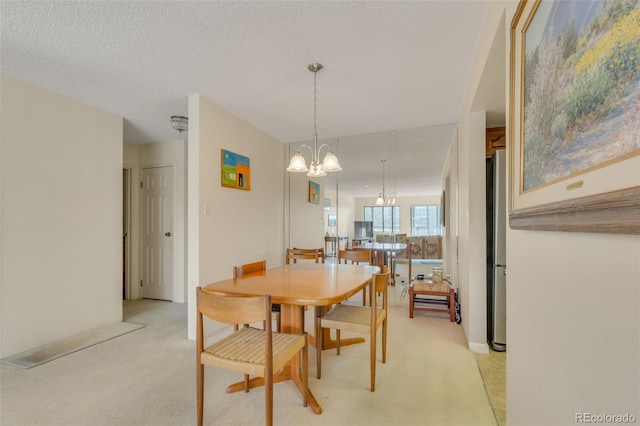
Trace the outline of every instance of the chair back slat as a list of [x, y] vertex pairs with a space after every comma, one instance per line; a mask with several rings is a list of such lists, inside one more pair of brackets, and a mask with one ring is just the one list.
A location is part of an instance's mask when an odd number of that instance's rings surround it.
[[370, 290], [371, 321], [371, 325], [375, 330], [378, 312], [377, 294], [382, 294], [382, 308], [385, 312], [388, 307], [388, 283], [390, 274], [389, 270], [384, 272], [373, 275]]
[[373, 277], [374, 281], [375, 291], [379, 293], [385, 292], [387, 291], [390, 274], [391, 273], [387, 269], [387, 271], [382, 273], [376, 274], [375, 273]]
[[258, 272], [262, 272], [266, 270], [266, 260], [256, 262], [233, 267], [233, 274], [234, 278], [242, 277], [242, 276]]
[[372, 257], [371, 250], [363, 250], [359, 249], [353, 250], [346, 249], [339, 251], [339, 264], [343, 259], [347, 264], [347, 261], [351, 261], [352, 263], [367, 262], [371, 262]]
[[[197, 298], [198, 312], [207, 317], [213, 320], [230, 324], [245, 324], [266, 321], [270, 324], [271, 304], [271, 299], [270, 295], [262, 296], [231, 296], [224, 294], [220, 294], [205, 292], [199, 287], [197, 290]], [[268, 311], [264, 310], [266, 304], [270, 305]]]
[[293, 259], [293, 263], [297, 263], [297, 260], [314, 260], [316, 264], [320, 261], [324, 262], [324, 248], [312, 249], [288, 248], [286, 254], [285, 263], [290, 264]]

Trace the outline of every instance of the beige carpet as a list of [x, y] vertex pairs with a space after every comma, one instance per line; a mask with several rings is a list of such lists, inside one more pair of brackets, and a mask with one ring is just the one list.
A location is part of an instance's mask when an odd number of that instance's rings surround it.
[[[38, 425], [92, 426], [103, 425], [195, 425], [195, 365], [194, 342], [186, 339], [186, 305], [146, 300], [124, 303], [125, 321], [146, 324], [144, 328], [30, 369], [23, 369], [0, 364], [0, 422], [3, 426]], [[315, 379], [315, 349], [310, 350], [310, 387], [324, 410], [319, 416], [302, 406], [300, 394], [291, 382], [279, 383], [274, 386], [274, 423], [278, 425], [496, 425], [496, 419], [490, 405], [474, 354], [467, 349], [461, 326], [449, 322], [446, 314], [421, 312], [413, 319], [408, 318], [407, 300], [395, 296], [396, 287], [391, 290], [388, 359], [387, 364], [377, 363], [376, 393], [369, 392], [368, 344], [345, 347], [338, 358], [333, 350], [323, 353], [323, 379]], [[243, 378], [240, 374], [206, 367], [205, 380], [205, 425], [264, 425], [264, 389], [257, 388], [248, 393], [225, 394], [226, 386]], [[361, 300], [359, 293], [354, 300]]]

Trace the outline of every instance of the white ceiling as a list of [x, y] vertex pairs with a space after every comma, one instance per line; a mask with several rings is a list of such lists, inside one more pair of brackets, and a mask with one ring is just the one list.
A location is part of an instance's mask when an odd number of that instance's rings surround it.
[[[309, 140], [313, 130], [313, 74], [306, 69], [309, 62], [321, 62], [326, 68], [317, 76], [318, 132], [320, 139], [340, 137], [344, 173], [369, 165], [347, 159], [347, 141], [373, 134], [388, 140], [389, 130], [424, 129], [404, 132], [424, 135], [407, 137], [398, 150], [409, 153], [403, 166], [410, 169], [415, 158], [415, 145], [449, 144], [450, 126], [440, 126], [457, 121], [473, 61], [486, 7], [485, 1], [164, 1], [78, 2], [38, 1], [16, 2], [3, 0], [0, 4], [1, 72], [125, 117], [124, 141], [139, 144], [174, 140], [179, 136], [169, 125], [169, 116], [177, 114], [187, 115], [187, 96], [198, 93], [284, 143]], [[419, 162], [445, 159], [446, 149], [435, 149]], [[375, 187], [381, 183], [380, 157], [376, 159]]]

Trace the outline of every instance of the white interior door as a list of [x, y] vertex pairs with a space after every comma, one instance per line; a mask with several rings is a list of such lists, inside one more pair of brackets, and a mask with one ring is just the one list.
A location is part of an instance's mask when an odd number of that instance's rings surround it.
[[142, 298], [173, 300], [173, 224], [174, 186], [172, 165], [165, 167], [143, 168], [141, 176], [141, 225], [142, 235], [141, 272]]

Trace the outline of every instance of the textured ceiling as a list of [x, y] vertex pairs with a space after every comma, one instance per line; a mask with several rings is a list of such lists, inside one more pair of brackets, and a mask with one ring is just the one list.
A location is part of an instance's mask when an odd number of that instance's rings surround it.
[[297, 2], [273, 1], [166, 1], [74, 2], [53, 1], [1, 2], [1, 72], [118, 114], [125, 118], [124, 141], [131, 143], [149, 143], [175, 140], [178, 134], [168, 125], [171, 114], [187, 114], [187, 96], [198, 93], [284, 143], [310, 140], [313, 127], [313, 74], [306, 69], [309, 62], [321, 62], [326, 68], [317, 76], [318, 132], [320, 139], [374, 134], [394, 130], [436, 126], [457, 121], [475, 53], [486, 6], [484, 1], [301, 1]]

